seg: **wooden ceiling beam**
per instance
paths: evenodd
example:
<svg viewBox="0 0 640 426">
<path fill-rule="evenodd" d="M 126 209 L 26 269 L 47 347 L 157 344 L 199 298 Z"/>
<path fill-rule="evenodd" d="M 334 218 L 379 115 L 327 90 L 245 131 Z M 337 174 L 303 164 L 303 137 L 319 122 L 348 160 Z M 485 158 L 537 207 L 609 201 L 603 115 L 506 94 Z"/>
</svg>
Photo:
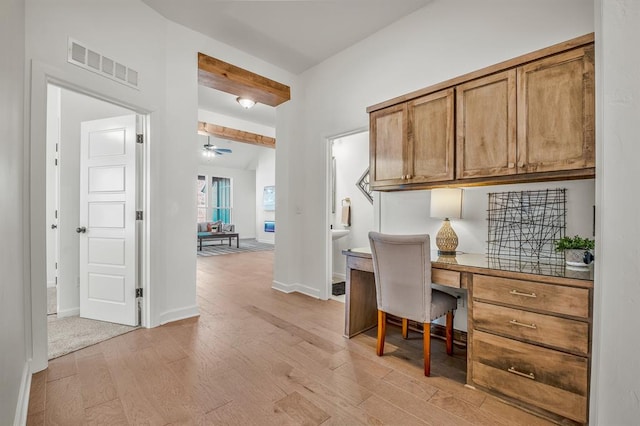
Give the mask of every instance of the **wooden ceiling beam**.
<svg viewBox="0 0 640 426">
<path fill-rule="evenodd" d="M 228 63 L 199 52 L 198 55 L 198 80 L 199 84 L 229 93 L 238 96 L 248 98 L 260 103 L 274 107 L 290 100 L 290 87 L 281 83 L 275 81 Z"/>
<path fill-rule="evenodd" d="M 271 137 L 222 126 L 203 122 L 198 122 L 198 133 L 205 134 L 233 141 L 256 145 L 265 147 L 275 149 L 276 139 Z"/>
</svg>

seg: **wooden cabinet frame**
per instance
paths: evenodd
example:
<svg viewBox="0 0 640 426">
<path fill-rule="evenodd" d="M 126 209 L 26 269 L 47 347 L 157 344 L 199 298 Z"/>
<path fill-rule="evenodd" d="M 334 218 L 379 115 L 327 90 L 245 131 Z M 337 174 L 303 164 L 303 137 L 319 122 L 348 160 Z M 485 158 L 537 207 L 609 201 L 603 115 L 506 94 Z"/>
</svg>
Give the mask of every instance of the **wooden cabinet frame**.
<svg viewBox="0 0 640 426">
<path fill-rule="evenodd" d="M 594 35 L 592 33 L 497 64 L 369 107 L 366 111 L 371 114 L 371 170 L 384 165 L 385 157 L 378 158 L 376 118 L 402 109 L 404 126 L 395 149 L 402 149 L 402 157 L 395 157 L 395 170 L 399 170 L 398 162 L 402 162 L 402 171 L 392 178 L 372 174 L 371 185 L 373 189 L 383 191 L 432 188 L 453 185 L 471 186 L 591 178 L 595 177 L 594 84 Z M 414 172 L 418 163 L 414 150 L 421 142 L 412 136 L 412 109 L 422 101 L 455 88 L 455 151 L 441 159 L 448 166 L 452 153 L 455 161 L 455 175 L 451 176 L 448 170 L 431 174 Z M 507 118 L 502 130 L 507 137 L 499 142 L 507 145 L 506 152 L 501 154 L 504 158 L 492 159 L 486 167 L 476 163 L 470 167 L 468 159 L 478 154 L 495 154 L 477 151 L 483 147 L 474 137 L 491 136 L 490 125 L 498 126 L 495 121 L 489 125 L 473 123 L 474 117 L 483 116 L 480 106 L 473 108 L 473 102 L 466 95 L 483 88 L 489 92 L 498 87 L 501 81 L 507 86 L 506 99 L 501 100 Z M 559 70 L 564 67 L 568 72 L 559 78 L 550 71 L 548 87 L 536 82 L 536 74 L 541 75 L 555 68 Z M 566 115 L 548 113 L 554 110 L 554 105 Z M 470 131 L 480 130 L 480 136 L 469 137 Z M 548 124 L 548 134 L 540 129 Z M 385 147 L 388 158 L 390 145 Z M 581 76 L 574 71 L 580 67 Z"/>
</svg>

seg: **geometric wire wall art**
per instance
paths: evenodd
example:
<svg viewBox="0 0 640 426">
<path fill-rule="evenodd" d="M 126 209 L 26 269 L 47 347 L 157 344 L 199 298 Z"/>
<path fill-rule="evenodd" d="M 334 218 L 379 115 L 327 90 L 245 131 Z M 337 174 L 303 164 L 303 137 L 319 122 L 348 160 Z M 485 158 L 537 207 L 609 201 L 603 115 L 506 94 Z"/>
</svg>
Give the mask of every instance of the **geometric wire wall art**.
<svg viewBox="0 0 640 426">
<path fill-rule="evenodd" d="M 546 263 L 559 263 L 564 261 L 563 253 L 555 251 L 555 241 L 565 236 L 566 228 L 566 189 L 549 189 L 543 190 L 489 193 L 488 222 L 488 233 L 487 256 L 492 257 L 504 257 Z"/>
</svg>

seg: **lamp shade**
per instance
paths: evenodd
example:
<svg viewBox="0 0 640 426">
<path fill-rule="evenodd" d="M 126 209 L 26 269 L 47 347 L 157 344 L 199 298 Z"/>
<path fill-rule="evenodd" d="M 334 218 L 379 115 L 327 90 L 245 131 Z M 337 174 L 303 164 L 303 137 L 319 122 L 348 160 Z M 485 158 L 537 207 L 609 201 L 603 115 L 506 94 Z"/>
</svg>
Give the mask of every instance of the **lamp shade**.
<svg viewBox="0 0 640 426">
<path fill-rule="evenodd" d="M 444 188 L 442 189 L 431 189 L 431 203 L 430 216 L 434 218 L 439 218 L 443 219 L 447 218 L 460 219 L 462 210 L 462 188 Z"/>
</svg>

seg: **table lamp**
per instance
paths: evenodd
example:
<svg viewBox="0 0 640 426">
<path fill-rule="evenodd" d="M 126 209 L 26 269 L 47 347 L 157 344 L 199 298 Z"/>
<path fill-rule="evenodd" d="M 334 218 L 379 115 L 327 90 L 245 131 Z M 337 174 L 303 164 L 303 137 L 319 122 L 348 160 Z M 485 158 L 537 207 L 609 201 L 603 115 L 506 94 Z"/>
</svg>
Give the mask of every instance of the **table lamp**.
<svg viewBox="0 0 640 426">
<path fill-rule="evenodd" d="M 444 188 L 442 189 L 435 189 L 431 190 L 431 205 L 430 216 L 434 218 L 439 218 L 444 219 L 441 227 L 436 236 L 436 244 L 438 248 L 438 255 L 455 255 L 458 244 L 458 237 L 452 227 L 449 218 L 457 219 L 461 218 L 462 204 L 462 188 Z"/>
</svg>

